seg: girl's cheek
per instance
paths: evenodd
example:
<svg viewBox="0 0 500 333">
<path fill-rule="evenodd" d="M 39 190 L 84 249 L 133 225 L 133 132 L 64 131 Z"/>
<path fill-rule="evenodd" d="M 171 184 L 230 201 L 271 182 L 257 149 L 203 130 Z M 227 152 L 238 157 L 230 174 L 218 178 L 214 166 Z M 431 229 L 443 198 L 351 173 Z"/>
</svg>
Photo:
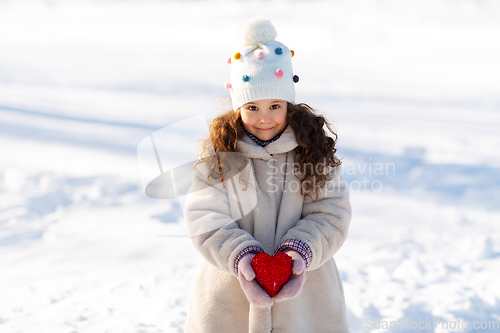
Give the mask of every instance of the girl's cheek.
<svg viewBox="0 0 500 333">
<path fill-rule="evenodd" d="M 251 116 L 247 113 L 242 113 L 242 121 L 245 125 L 249 126 L 253 124 L 253 120 Z"/>
<path fill-rule="evenodd" d="M 248 126 L 252 125 L 251 124 L 251 121 L 250 116 L 249 118 L 247 114 L 242 113 L 241 116 L 241 120 L 242 118 L 243 125 Z"/>
<path fill-rule="evenodd" d="M 245 125 L 249 124 L 248 123 L 248 122 L 247 118 L 242 116 L 241 120 L 242 118 L 242 123 Z"/>
<path fill-rule="evenodd" d="M 286 113 L 284 113 L 280 118 L 280 119 L 279 123 L 281 124 L 286 123 Z"/>
</svg>

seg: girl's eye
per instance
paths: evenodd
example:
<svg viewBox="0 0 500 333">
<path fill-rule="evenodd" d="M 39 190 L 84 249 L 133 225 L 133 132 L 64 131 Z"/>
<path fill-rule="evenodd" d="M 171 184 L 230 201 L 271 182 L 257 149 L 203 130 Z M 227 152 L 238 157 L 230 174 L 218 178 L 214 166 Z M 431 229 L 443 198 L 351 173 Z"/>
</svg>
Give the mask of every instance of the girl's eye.
<svg viewBox="0 0 500 333">
<path fill-rule="evenodd" d="M 255 106 L 250 106 L 248 109 L 252 111 L 256 111 L 257 109 L 257 107 Z"/>
<path fill-rule="evenodd" d="M 274 109 L 278 109 L 279 107 L 279 105 L 274 105 L 270 108 Z"/>
</svg>

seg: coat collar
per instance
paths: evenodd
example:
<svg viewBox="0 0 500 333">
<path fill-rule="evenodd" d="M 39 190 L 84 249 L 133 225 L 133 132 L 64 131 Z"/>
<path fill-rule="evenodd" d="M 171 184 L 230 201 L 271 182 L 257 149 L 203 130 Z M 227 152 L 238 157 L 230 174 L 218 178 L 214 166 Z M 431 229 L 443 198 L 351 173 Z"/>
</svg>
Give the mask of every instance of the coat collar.
<svg viewBox="0 0 500 333">
<path fill-rule="evenodd" d="M 250 158 L 258 158 L 267 161 L 272 158 L 272 154 L 276 154 L 285 153 L 295 149 L 298 145 L 295 139 L 295 134 L 293 130 L 289 125 L 287 127 L 279 139 L 271 143 L 267 146 L 265 148 L 258 145 L 250 138 L 246 135 L 242 140 L 238 141 L 237 146 L 239 152 Z"/>
</svg>

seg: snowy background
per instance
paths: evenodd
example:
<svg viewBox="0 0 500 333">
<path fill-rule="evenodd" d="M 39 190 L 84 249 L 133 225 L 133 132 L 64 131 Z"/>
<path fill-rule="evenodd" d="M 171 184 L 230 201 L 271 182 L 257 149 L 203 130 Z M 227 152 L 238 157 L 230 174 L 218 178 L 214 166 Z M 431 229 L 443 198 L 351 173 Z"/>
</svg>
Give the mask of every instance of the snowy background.
<svg viewBox="0 0 500 333">
<path fill-rule="evenodd" d="M 232 55 L 237 26 L 250 15 L 264 15 L 271 18 L 279 33 L 278 40 L 295 50 L 294 71 L 301 79 L 297 86 L 297 101 L 312 105 L 334 122 L 339 135 L 338 152 L 344 163 L 344 176 L 349 182 L 354 213 L 347 242 L 335 256 L 343 278 L 351 332 L 378 332 L 367 322 L 399 320 L 415 325 L 436 319 L 454 322 L 500 322 L 500 164 L 500 2 L 493 0 L 415 0 L 261 1 L 0 1 L 0 332 L 79 332 L 183 332 L 191 284 L 200 257 L 185 234 L 181 209 L 175 200 L 152 200 L 143 194 L 135 149 L 141 140 L 154 131 L 188 117 L 203 114 L 209 119 L 226 108 L 219 100 L 230 74 L 226 59 Z M 395 329 L 389 331 L 452 332 L 439 326 L 435 329 Z"/>
</svg>

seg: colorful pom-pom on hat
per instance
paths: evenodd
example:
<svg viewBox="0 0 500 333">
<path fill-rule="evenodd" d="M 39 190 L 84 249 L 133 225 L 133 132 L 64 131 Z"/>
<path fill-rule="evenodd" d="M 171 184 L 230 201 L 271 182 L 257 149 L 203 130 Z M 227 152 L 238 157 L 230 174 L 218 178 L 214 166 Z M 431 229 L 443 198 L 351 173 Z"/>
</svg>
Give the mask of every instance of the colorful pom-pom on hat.
<svg viewBox="0 0 500 333">
<path fill-rule="evenodd" d="M 231 65 L 230 92 L 234 111 L 249 102 L 266 99 L 280 99 L 294 104 L 295 96 L 294 77 L 291 60 L 294 53 L 287 46 L 276 40 L 277 34 L 276 30 L 269 19 L 262 17 L 252 17 L 243 23 L 239 30 L 239 46 L 232 57 L 235 61 L 227 60 Z"/>
</svg>

